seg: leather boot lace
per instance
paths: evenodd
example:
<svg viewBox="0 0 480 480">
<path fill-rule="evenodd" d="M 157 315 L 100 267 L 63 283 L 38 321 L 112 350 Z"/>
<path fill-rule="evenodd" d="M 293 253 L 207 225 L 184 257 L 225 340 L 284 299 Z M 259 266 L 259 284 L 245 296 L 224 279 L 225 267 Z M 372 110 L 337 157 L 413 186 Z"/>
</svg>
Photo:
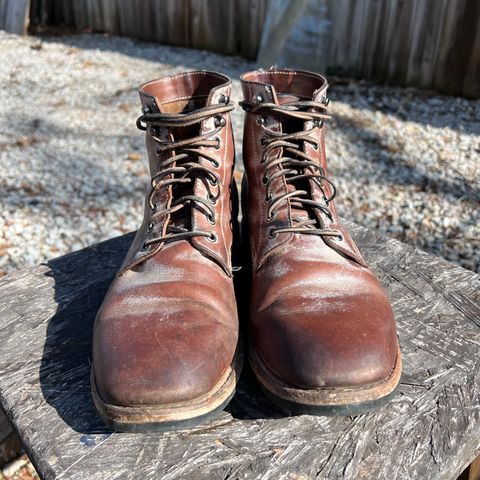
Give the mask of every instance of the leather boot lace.
<svg viewBox="0 0 480 480">
<path fill-rule="evenodd" d="M 155 196 L 161 189 L 170 188 L 173 194 L 176 185 L 179 192 L 176 199 L 174 193 L 162 212 L 167 217 L 165 233 L 160 236 L 146 240 L 142 248 L 146 249 L 151 245 L 202 236 L 213 242 L 217 241 L 215 233 L 203 230 L 193 229 L 191 225 L 183 225 L 181 220 L 177 226 L 171 216 L 189 206 L 188 212 L 183 212 L 183 218 L 191 217 L 191 208 L 200 208 L 211 225 L 216 224 L 214 205 L 222 193 L 223 186 L 219 175 L 211 169 L 220 166 L 215 157 L 200 147 L 217 149 L 221 148 L 221 141 L 219 137 L 215 137 L 225 125 L 225 118 L 221 115 L 234 109 L 227 98 L 224 103 L 199 108 L 189 112 L 181 113 L 146 113 L 137 118 L 137 128 L 149 132 L 153 140 L 158 144 L 156 150 L 157 155 L 167 152 L 171 155 L 161 161 L 157 172 L 152 175 L 151 188 L 148 198 L 148 202 L 152 212 L 159 213 L 158 206 L 154 201 Z M 193 126 L 214 116 L 215 126 L 215 131 L 179 140 L 165 141 L 158 137 L 159 128 L 175 129 Z M 202 179 L 207 189 L 207 194 L 206 198 L 194 194 L 193 185 L 197 179 Z M 210 162 L 209 166 L 202 165 L 197 159 L 202 158 Z M 147 228 L 147 232 L 153 231 L 155 225 L 152 221 Z M 184 188 L 188 183 L 192 188 Z"/>
<path fill-rule="evenodd" d="M 324 121 L 331 117 L 325 113 L 328 103 L 301 100 L 286 102 L 280 105 L 274 103 L 262 102 L 258 103 L 240 102 L 243 109 L 252 114 L 258 115 L 257 124 L 261 126 L 264 136 L 259 140 L 263 150 L 261 162 L 264 166 L 264 175 L 262 180 L 266 193 L 266 201 L 269 205 L 267 212 L 267 221 L 272 221 L 275 217 L 278 207 L 289 201 L 293 211 L 312 209 L 321 210 L 329 219 L 333 220 L 329 205 L 336 195 L 336 188 L 332 181 L 327 177 L 323 168 L 317 160 L 303 151 L 304 143 L 311 144 L 315 150 L 319 150 L 319 142 L 311 136 L 315 128 L 322 126 Z M 271 228 L 268 236 L 273 237 L 281 233 L 297 233 L 313 235 L 343 237 L 338 230 L 332 229 L 319 228 L 317 219 L 301 216 L 292 215 L 291 225 L 285 227 Z M 313 122 L 313 128 L 290 133 L 283 133 L 277 132 L 265 126 L 267 116 L 273 116 L 281 120 L 295 119 Z M 271 194 L 271 184 L 282 176 L 288 187 L 287 192 L 276 197 Z M 307 180 L 313 180 L 319 187 L 322 193 L 322 201 L 312 198 L 310 189 L 299 187 L 306 185 Z M 271 155 L 272 151 L 279 148 L 283 151 L 279 158 Z M 327 194 L 324 183 L 330 185 L 331 193 Z"/>
</svg>

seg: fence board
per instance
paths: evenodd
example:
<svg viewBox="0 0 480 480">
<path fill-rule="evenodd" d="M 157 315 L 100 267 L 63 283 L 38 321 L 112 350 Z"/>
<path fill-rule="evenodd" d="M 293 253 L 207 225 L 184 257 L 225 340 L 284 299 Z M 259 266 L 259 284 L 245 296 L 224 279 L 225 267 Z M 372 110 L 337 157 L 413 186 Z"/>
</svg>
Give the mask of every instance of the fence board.
<svg viewBox="0 0 480 480">
<path fill-rule="evenodd" d="M 0 0 L 0 29 L 5 30 L 12 33 L 23 34 L 26 32 L 28 24 L 28 15 L 30 7 L 30 0 Z"/>
<path fill-rule="evenodd" d="M 241 2 L 234 2 L 236 5 L 236 21 L 239 25 L 239 33 L 240 51 L 241 55 L 247 58 L 255 58 L 260 44 L 262 32 L 268 5 L 268 0 L 245 0 Z"/>
<path fill-rule="evenodd" d="M 191 45 L 201 49 L 212 50 L 220 50 L 224 53 L 230 54 L 234 54 L 238 52 L 238 47 L 237 43 L 240 33 L 237 28 L 237 19 L 235 2 L 220 0 L 192 0 L 190 3 L 190 33 Z"/>
</svg>

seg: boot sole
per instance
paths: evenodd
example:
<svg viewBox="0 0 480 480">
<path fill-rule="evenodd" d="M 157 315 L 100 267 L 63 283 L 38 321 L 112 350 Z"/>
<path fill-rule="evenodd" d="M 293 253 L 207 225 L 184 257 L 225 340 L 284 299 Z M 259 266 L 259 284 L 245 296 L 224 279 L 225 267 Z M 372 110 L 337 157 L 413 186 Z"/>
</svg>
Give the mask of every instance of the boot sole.
<svg viewBox="0 0 480 480">
<path fill-rule="evenodd" d="M 190 428 L 214 419 L 218 417 L 234 395 L 238 379 L 240 375 L 242 364 L 242 353 L 237 353 L 233 364 L 225 373 L 215 387 L 207 394 L 190 401 L 153 406 L 148 405 L 126 406 L 112 405 L 103 400 L 98 390 L 92 368 L 91 375 L 91 384 L 93 403 L 102 420 L 112 429 L 119 432 L 160 432 Z"/>
<path fill-rule="evenodd" d="M 398 346 L 395 365 L 388 377 L 380 381 L 359 387 L 328 387 L 313 389 L 305 389 L 293 388 L 284 383 L 274 374 L 270 371 L 251 347 L 249 351 L 249 360 L 255 375 L 265 395 L 276 405 L 288 414 L 307 414 L 331 416 L 336 415 L 358 415 L 381 407 L 388 403 L 395 394 L 400 382 L 402 368 L 400 352 Z"/>
</svg>

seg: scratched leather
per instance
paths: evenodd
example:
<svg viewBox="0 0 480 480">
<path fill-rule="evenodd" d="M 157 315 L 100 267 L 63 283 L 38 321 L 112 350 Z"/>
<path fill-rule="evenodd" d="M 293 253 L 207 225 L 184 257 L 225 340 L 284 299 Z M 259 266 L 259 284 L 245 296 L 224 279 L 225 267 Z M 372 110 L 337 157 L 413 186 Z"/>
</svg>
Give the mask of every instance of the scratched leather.
<svg viewBox="0 0 480 480">
<path fill-rule="evenodd" d="M 292 216 L 292 208 L 289 199 L 279 207 L 273 222 L 267 222 L 267 203 L 265 199 L 265 187 L 262 183 L 264 168 L 261 163 L 262 147 L 259 140 L 263 133 L 255 114 L 246 113 L 243 145 L 245 172 L 243 196 L 244 216 L 248 218 L 246 224 L 252 264 L 250 318 L 249 328 L 252 345 L 256 353 L 272 372 L 288 385 L 305 388 L 351 386 L 359 386 L 385 379 L 395 366 L 397 348 L 396 327 L 390 303 L 378 280 L 365 263 L 358 249 L 339 219 L 333 203 L 330 207 L 332 222 L 323 213 L 317 213 L 323 227 L 339 229 L 343 239 L 285 232 L 269 239 L 268 228 L 289 226 Z M 244 100 L 251 102 L 259 93 L 266 101 L 280 104 L 282 96 L 317 100 L 326 94 L 327 82 L 324 77 L 306 72 L 283 70 L 271 70 L 245 73 L 241 78 Z M 320 144 L 318 152 L 308 145 L 305 150 L 326 168 L 324 126 L 313 132 Z M 272 187 L 274 197 L 288 191 L 283 177 L 277 177 Z M 278 131 L 282 129 L 281 120 L 269 117 L 267 127 Z M 311 184 L 313 198 L 321 196 L 318 186 Z"/>
<path fill-rule="evenodd" d="M 217 135 L 220 139 L 220 149 L 209 148 L 209 154 L 214 156 L 220 165 L 215 170 L 221 179 L 223 190 L 215 205 L 216 225 L 206 222 L 204 213 L 192 209 L 192 227 L 215 232 L 217 237 L 215 243 L 199 237 L 141 248 L 148 236 L 162 233 L 168 220 L 163 213 L 171 199 L 172 189 L 162 189 L 154 199 L 161 207 L 153 213 L 146 202 L 144 218 L 119 273 L 113 282 L 98 313 L 95 324 L 93 348 L 93 365 L 95 381 L 103 398 L 114 405 L 158 405 L 191 400 L 208 393 L 232 364 L 238 340 L 238 320 L 231 270 L 232 227 L 230 189 L 234 160 L 233 139 L 229 113 L 223 115 L 227 123 Z M 195 96 L 203 98 L 206 105 L 217 103 L 221 95 L 230 95 L 231 83 L 230 78 L 211 72 L 191 72 L 167 77 L 143 85 L 140 89 L 142 107 L 149 106 L 152 112 L 170 111 L 180 108 Z M 156 146 L 147 128 L 146 143 L 152 177 L 157 173 L 159 162 L 166 157 L 155 153 Z M 207 193 L 203 182 L 195 181 L 193 194 L 204 197 Z M 201 133 L 213 131 L 213 118 L 201 123 Z M 148 232 L 147 227 L 154 219 L 156 232 Z M 166 140 L 170 135 L 166 128 L 158 135 Z M 196 161 L 206 165 L 206 159 L 197 156 Z"/>
</svg>

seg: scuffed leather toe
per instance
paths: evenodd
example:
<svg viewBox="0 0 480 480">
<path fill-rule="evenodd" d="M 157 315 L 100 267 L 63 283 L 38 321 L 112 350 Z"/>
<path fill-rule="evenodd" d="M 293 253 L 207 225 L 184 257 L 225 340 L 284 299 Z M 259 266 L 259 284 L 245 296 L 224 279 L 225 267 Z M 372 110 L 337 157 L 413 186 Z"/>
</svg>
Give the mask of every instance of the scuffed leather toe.
<svg viewBox="0 0 480 480">
<path fill-rule="evenodd" d="M 306 305 L 293 312 L 281 304 L 269 310 L 258 324 L 255 334 L 255 349 L 265 365 L 270 370 L 284 382 L 293 387 L 308 388 L 347 386 L 359 386 L 380 381 L 388 377 L 395 363 L 396 349 L 396 335 L 391 319 L 391 312 L 381 305 L 373 309 L 375 300 L 367 296 L 363 301 L 356 300 L 353 305 L 363 304 L 371 309 L 369 314 L 345 307 L 352 300 L 345 297 L 345 303 L 333 302 L 330 308 L 315 311 L 315 301 L 311 303 L 310 308 Z M 367 330 L 376 331 L 375 338 L 368 334 Z"/>
<path fill-rule="evenodd" d="M 100 394 L 108 403 L 125 406 L 140 405 L 155 405 L 175 403 L 191 400 L 205 395 L 213 389 L 225 371 L 225 365 L 231 365 L 237 339 L 223 322 L 216 320 L 213 312 L 206 311 L 197 305 L 187 305 L 174 318 L 165 316 L 165 312 L 139 317 L 128 315 L 120 319 L 114 319 L 98 322 L 99 326 L 98 334 L 102 341 L 96 344 L 94 352 L 94 374 Z M 194 344 L 190 341 L 193 335 L 196 340 Z"/>
<path fill-rule="evenodd" d="M 175 252 L 165 252 L 165 256 L 169 255 L 168 263 L 162 256 L 149 260 L 139 271 L 129 271 L 114 280 L 98 314 L 95 323 L 93 350 L 93 368 L 96 385 L 103 400 L 111 404 L 127 406 L 138 405 L 162 405 L 193 400 L 211 391 L 230 367 L 234 360 L 238 339 L 238 333 L 233 285 L 228 283 L 220 293 L 216 287 L 223 275 L 219 268 L 201 269 L 209 261 L 199 254 L 187 256 L 186 252 L 189 247 L 186 243 L 175 246 Z M 192 263 L 197 266 L 197 270 L 188 268 Z"/>
<path fill-rule="evenodd" d="M 395 364 L 397 352 L 397 339 L 393 313 L 385 293 L 374 276 L 367 268 L 350 266 L 347 262 L 340 264 L 323 264 L 302 262 L 301 268 L 298 261 L 289 259 L 290 271 L 301 271 L 302 275 L 274 279 L 265 290 L 260 307 L 252 317 L 253 335 L 253 347 L 265 366 L 276 377 L 290 386 L 300 388 L 341 387 L 359 387 L 381 381 L 389 376 Z"/>
</svg>

